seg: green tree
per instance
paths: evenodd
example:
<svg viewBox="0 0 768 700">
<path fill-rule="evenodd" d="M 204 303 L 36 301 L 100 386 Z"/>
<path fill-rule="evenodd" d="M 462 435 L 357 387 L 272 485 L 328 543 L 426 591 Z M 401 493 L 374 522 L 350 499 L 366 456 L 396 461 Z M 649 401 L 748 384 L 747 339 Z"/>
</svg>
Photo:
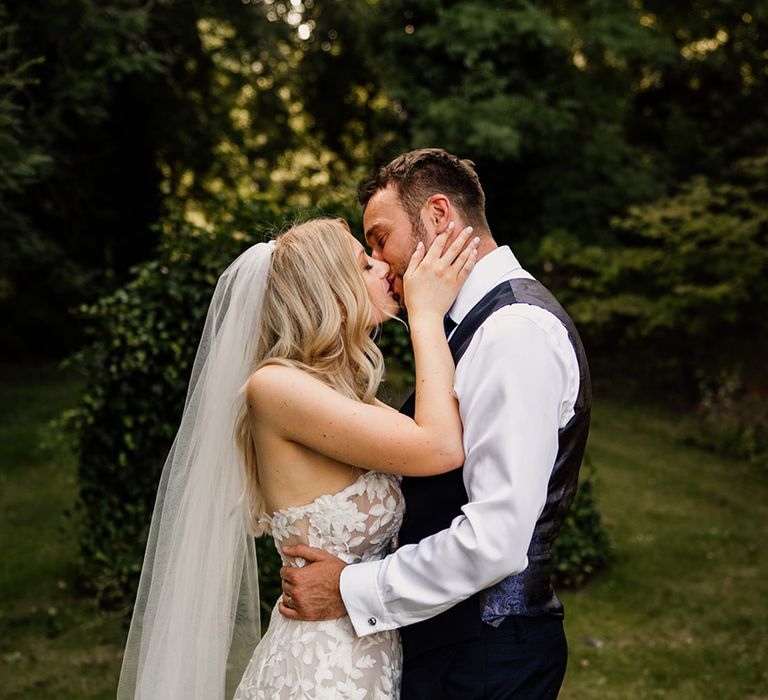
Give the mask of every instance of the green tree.
<svg viewBox="0 0 768 700">
<path fill-rule="evenodd" d="M 21 115 L 22 110 L 18 103 L 19 95 L 35 83 L 33 72 L 41 60 L 35 58 L 24 60 L 20 57 L 16 44 L 17 26 L 7 22 L 7 11 L 4 4 L 0 2 L 0 304 L 15 295 L 15 286 L 12 272 L 18 265 L 19 258 L 45 254 L 46 245 L 31 227 L 28 218 L 18 206 L 15 198 L 28 186 L 41 178 L 51 160 L 31 143 Z"/>
<path fill-rule="evenodd" d="M 680 182 L 699 172 L 717 179 L 733 161 L 754 151 L 755 144 L 768 144 L 767 62 L 761 37 L 768 31 L 768 15 L 761 5 L 748 13 L 733 4 L 709 2 L 673 4 L 640 0 L 624 3 L 590 0 L 586 2 L 533 2 L 522 0 L 502 4 L 475 0 L 382 0 L 368 23 L 366 69 L 390 100 L 384 107 L 400 120 L 401 144 L 409 146 L 440 145 L 474 159 L 487 189 L 491 224 L 502 240 L 533 256 L 539 239 L 554 230 L 565 229 L 585 241 L 611 242 L 607 222 L 633 204 L 651 201 L 673 192 Z"/>
<path fill-rule="evenodd" d="M 107 288 L 110 278 L 124 278 L 129 266 L 148 254 L 155 242 L 146 225 L 157 217 L 158 199 L 151 184 L 159 178 L 151 151 L 146 148 L 147 132 L 127 97 L 144 76 L 150 80 L 161 70 L 165 60 L 145 43 L 149 11 L 124 3 L 106 4 L 84 1 L 75 3 L 6 3 L 13 30 L 13 49 L 20 62 L 34 61 L 33 80 L 13 94 L 13 106 L 23 125 L 24 140 L 31 151 L 45 156 L 47 167 L 13 189 L 12 206 L 25 225 L 11 222 L 4 237 L 11 254 L 6 272 L 11 291 L 0 304 L 5 338 L 4 353 L 45 352 L 74 341 L 73 324 L 66 312 L 70 306 Z"/>
<path fill-rule="evenodd" d="M 612 222 L 613 245 L 584 244 L 574 236 L 559 231 L 543 240 L 540 251 L 550 283 L 563 289 L 563 297 L 575 319 L 593 341 L 611 350 L 614 357 L 624 354 L 630 362 L 653 372 L 666 367 L 693 395 L 699 375 L 737 369 L 748 379 L 766 381 L 764 357 L 768 347 L 768 322 L 763 311 L 768 303 L 768 206 L 765 195 L 768 190 L 768 155 L 739 160 L 720 183 L 699 175 L 684 184 L 678 194 L 635 208 Z"/>
<path fill-rule="evenodd" d="M 384 14 L 375 47 L 386 90 L 395 101 L 412 145 L 438 144 L 476 160 L 488 193 L 489 215 L 493 227 L 503 241 L 514 241 L 518 247 L 551 229 L 562 226 L 593 236 L 609 215 L 621 212 L 630 202 L 659 197 L 668 181 L 654 149 L 643 149 L 626 134 L 623 121 L 631 111 L 632 86 L 648 60 L 670 61 L 675 49 L 669 40 L 639 23 L 639 11 L 629 5 L 610 3 L 534 3 L 519 1 L 505 4 L 463 1 L 445 2 L 394 0 L 382 3 Z"/>
<path fill-rule="evenodd" d="M 7 218 L 4 319 L 9 335 L 52 348 L 77 332 L 66 308 L 122 283 L 131 265 L 149 255 L 157 241 L 151 225 L 162 217 L 166 202 L 183 207 L 189 220 L 204 224 L 207 208 L 257 196 L 269 201 L 309 206 L 325 198 L 353 200 L 352 187 L 365 169 L 408 147 L 439 144 L 476 160 L 487 190 L 491 223 L 500 240 L 512 243 L 529 267 L 537 271 L 536 251 L 541 237 L 562 229 L 587 242 L 613 243 L 607 223 L 630 205 L 657 200 L 697 172 L 717 181 L 733 162 L 767 141 L 766 58 L 761 38 L 768 31 L 766 10 L 707 1 L 678 5 L 644 0 L 616 4 L 605 0 L 491 3 L 487 0 L 388 0 L 348 3 L 332 0 L 240 2 L 205 0 L 200 3 L 78 0 L 31 3 L 5 0 L 12 44 L 2 58 L 8 74 L 23 66 L 2 108 L 19 123 L 9 131 L 26 155 L 9 168 L 15 186 L 4 189 L 4 207 L 22 218 Z"/>
<path fill-rule="evenodd" d="M 5 294 L 0 302 L 6 355 L 38 351 L 59 353 L 78 339 L 79 325 L 67 312 L 78 303 L 93 299 L 124 282 L 132 265 L 151 256 L 158 242 L 155 226 L 167 207 L 183 201 L 191 212 L 200 213 L 199 201 L 216 200 L 246 178 L 266 182 L 272 164 L 291 141 L 290 133 L 283 135 L 280 118 L 287 115 L 289 101 L 279 95 L 281 83 L 260 87 L 257 119 L 244 122 L 238 101 L 253 76 L 247 51 L 279 56 L 280 32 L 263 15 L 238 5 L 241 32 L 230 29 L 231 2 L 191 4 L 184 2 L 145 3 L 133 0 L 108 2 L 48 0 L 40 3 L 6 2 L 9 25 L 4 31 L 3 65 L 12 60 L 17 72 L 8 72 L 3 84 L 3 119 L 15 119 L 10 138 L 25 151 L 4 158 L 16 158 L 3 186 L 3 203 L 17 215 L 5 222 L 4 247 L 10 251 L 3 272 Z M 242 167 L 245 158 L 255 164 L 257 169 Z"/>
</svg>

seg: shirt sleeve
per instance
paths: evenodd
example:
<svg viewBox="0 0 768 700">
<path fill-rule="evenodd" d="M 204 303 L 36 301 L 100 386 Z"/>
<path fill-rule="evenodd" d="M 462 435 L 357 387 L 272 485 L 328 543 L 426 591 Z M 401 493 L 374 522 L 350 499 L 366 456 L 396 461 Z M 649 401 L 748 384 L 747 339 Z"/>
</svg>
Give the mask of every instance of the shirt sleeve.
<svg viewBox="0 0 768 700">
<path fill-rule="evenodd" d="M 418 545 L 405 545 L 383 560 L 347 566 L 341 575 L 341 595 L 358 636 L 396 628 L 427 619 L 526 567 L 528 549 L 534 527 L 546 501 L 547 487 L 558 449 L 558 430 L 571 417 L 578 387 L 578 364 L 564 327 L 551 313 L 518 303 L 496 312 L 480 326 L 456 370 L 455 387 L 464 429 L 465 462 L 463 476 L 469 501 L 448 528 L 420 541 Z"/>
</svg>

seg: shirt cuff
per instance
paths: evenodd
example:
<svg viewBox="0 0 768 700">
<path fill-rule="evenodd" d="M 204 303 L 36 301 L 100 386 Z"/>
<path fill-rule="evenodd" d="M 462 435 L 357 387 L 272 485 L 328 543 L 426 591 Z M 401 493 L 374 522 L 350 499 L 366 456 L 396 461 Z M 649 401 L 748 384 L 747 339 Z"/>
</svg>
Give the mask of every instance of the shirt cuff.
<svg viewBox="0 0 768 700">
<path fill-rule="evenodd" d="M 392 629 L 397 626 L 389 619 L 378 589 L 379 574 L 384 560 L 378 560 L 349 565 L 342 570 L 340 580 L 340 593 L 348 614 L 356 633 L 360 637 Z"/>
</svg>

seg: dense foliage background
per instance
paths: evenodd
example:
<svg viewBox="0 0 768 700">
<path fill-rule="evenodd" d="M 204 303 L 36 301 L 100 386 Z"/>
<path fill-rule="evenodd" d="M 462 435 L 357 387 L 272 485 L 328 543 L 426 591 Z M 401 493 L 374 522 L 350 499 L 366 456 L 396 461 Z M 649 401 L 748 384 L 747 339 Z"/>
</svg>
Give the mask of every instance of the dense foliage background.
<svg viewBox="0 0 768 700">
<path fill-rule="evenodd" d="M 491 228 L 566 304 L 582 331 L 601 392 L 632 382 L 644 394 L 693 412 L 687 439 L 765 465 L 766 455 L 768 244 L 768 7 L 761 3 L 579 0 L 490 2 L 483 0 L 165 0 L 147 3 L 136 0 L 0 0 L 0 325 L 4 359 L 60 357 L 86 345 L 78 357 L 89 378 L 82 405 L 71 418 L 79 436 L 81 545 L 88 577 L 104 599 L 119 600 L 133 585 L 156 479 L 180 412 L 186 375 L 207 299 L 218 271 L 247 241 L 278 228 L 302 209 L 342 212 L 359 225 L 354 185 L 372 166 L 412 146 L 439 145 L 474 160 L 486 189 Z M 606 551 L 587 486 L 569 527 L 590 532 L 559 556 L 587 574 L 604 560 Z M 387 352 L 408 366 L 407 341 L 397 327 L 382 338 Z M 564 571 L 563 578 L 578 583 L 580 575 Z"/>
</svg>

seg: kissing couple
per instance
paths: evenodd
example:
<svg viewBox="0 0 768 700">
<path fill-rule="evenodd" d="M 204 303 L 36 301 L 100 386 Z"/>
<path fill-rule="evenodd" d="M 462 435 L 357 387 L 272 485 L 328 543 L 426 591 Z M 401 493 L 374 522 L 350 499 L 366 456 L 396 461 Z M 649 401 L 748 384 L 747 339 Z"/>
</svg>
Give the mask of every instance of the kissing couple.
<svg viewBox="0 0 768 700">
<path fill-rule="evenodd" d="M 359 188 L 368 253 L 341 219 L 312 219 L 245 251 L 223 272 L 215 290 L 193 369 L 181 424 L 162 473 L 117 694 L 119 700 L 438 699 L 556 698 L 568 659 L 562 607 L 550 583 L 552 546 L 574 497 L 589 426 L 591 387 L 586 356 L 574 324 L 549 291 L 522 268 L 509 247 L 496 244 L 485 216 L 485 196 L 472 162 L 436 148 L 405 153 L 380 169 Z M 377 325 L 397 315 L 400 305 L 406 306 L 415 362 L 415 391 L 399 412 L 377 400 L 384 359 L 371 337 Z M 282 592 L 261 641 L 254 535 L 271 534 L 282 560 Z"/>
</svg>

